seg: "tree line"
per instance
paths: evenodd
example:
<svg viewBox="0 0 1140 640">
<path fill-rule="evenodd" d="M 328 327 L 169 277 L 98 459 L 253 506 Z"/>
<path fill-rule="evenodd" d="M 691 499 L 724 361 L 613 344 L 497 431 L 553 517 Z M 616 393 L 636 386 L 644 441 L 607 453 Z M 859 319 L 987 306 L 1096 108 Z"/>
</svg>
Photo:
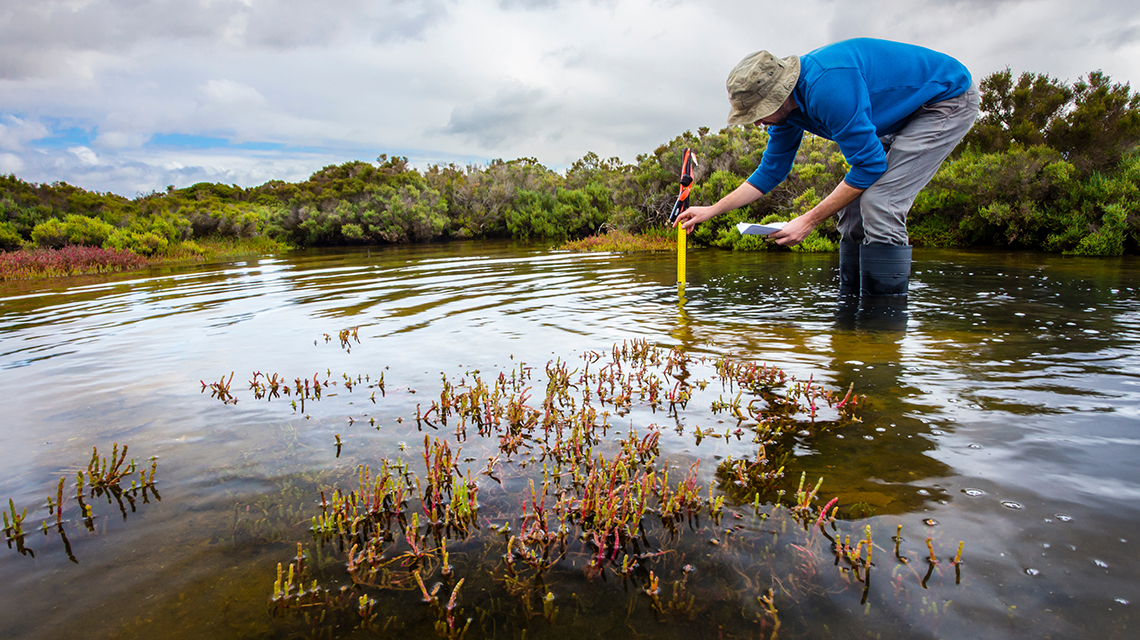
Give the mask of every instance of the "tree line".
<svg viewBox="0 0 1140 640">
<path fill-rule="evenodd" d="M 758 165 L 766 144 L 767 134 L 753 127 L 730 127 L 715 133 L 706 128 L 682 134 L 630 163 L 589 153 L 559 174 L 531 158 L 493 161 L 485 165 L 433 165 L 422 171 L 409 166 L 406 158 L 381 155 L 375 163 L 355 161 L 325 167 L 300 183 L 273 181 L 249 188 L 207 182 L 129 198 L 86 190 L 64 183 L 38 184 L 0 175 L 0 249 L 81 245 L 123 249 L 149 256 L 194 249 L 196 240 L 207 238 L 269 238 L 301 247 L 418 242 L 473 238 L 512 238 L 526 240 L 567 240 L 613 230 L 660 235 L 669 233 L 667 218 L 675 197 L 683 149 L 690 146 L 699 160 L 691 202 L 710 204 L 742 183 Z M 1029 248 L 1083 255 L 1119 255 L 1140 250 L 1140 94 L 1096 71 L 1071 84 L 1042 74 L 1024 73 L 1017 77 L 1007 68 L 982 80 L 982 114 L 972 131 L 916 200 L 908 222 L 913 243 L 922 246 L 989 246 Z M 829 193 L 849 168 L 835 143 L 807 135 L 791 174 L 770 196 L 699 226 L 693 235 L 695 244 L 738 250 L 771 250 L 772 243 L 735 232 L 736 222 L 786 220 L 807 211 Z M 834 217 L 812 233 L 796 250 L 835 251 L 838 239 Z"/>
</svg>

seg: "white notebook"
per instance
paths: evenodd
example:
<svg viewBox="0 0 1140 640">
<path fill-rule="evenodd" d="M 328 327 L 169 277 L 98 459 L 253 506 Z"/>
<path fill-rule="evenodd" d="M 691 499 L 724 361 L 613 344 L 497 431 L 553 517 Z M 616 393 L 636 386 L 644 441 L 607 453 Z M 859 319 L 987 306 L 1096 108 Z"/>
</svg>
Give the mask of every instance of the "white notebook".
<svg viewBox="0 0 1140 640">
<path fill-rule="evenodd" d="M 739 223 L 735 226 L 741 235 L 768 235 L 785 226 L 786 222 L 779 221 L 763 224 L 744 222 Z"/>
</svg>

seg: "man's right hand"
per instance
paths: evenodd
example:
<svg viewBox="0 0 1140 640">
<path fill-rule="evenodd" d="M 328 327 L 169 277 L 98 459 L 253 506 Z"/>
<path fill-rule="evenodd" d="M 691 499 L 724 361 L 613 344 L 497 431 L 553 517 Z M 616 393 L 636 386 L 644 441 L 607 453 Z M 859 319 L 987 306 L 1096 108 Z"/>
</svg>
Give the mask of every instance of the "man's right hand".
<svg viewBox="0 0 1140 640">
<path fill-rule="evenodd" d="M 764 194 L 748 182 L 744 182 L 733 191 L 711 206 L 694 206 L 679 214 L 675 225 L 679 224 L 687 232 L 691 232 L 697 225 L 710 219 L 721 213 L 747 205 L 759 199 Z"/>
<path fill-rule="evenodd" d="M 693 206 L 678 215 L 675 225 L 680 225 L 687 233 L 692 232 L 696 225 L 702 222 L 709 220 L 717 215 L 717 211 L 712 207 L 708 206 Z"/>
</svg>

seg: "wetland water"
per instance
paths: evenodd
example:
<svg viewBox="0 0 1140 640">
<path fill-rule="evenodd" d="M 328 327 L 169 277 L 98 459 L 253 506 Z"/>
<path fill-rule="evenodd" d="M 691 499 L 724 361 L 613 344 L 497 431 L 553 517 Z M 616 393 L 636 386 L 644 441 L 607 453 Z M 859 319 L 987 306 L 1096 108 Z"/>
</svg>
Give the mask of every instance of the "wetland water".
<svg viewBox="0 0 1140 640">
<path fill-rule="evenodd" d="M 475 619 L 467 637 L 770 637 L 774 625 L 757 599 L 772 586 L 782 638 L 1132 637 L 1140 589 L 1140 259 L 1080 259 L 1038 254 L 916 250 L 908 308 L 856 310 L 836 304 L 837 256 L 691 251 L 684 306 L 678 304 L 674 256 L 570 254 L 503 242 L 446 245 L 293 253 L 277 257 L 104 277 L 0 283 L 0 500 L 28 510 L 25 554 L 0 546 L 0 638 L 234 638 L 351 635 L 347 628 L 309 623 L 270 606 L 278 563 L 290 564 L 300 541 L 331 585 L 348 583 L 335 549 L 321 549 L 309 531 L 324 490 L 352 488 L 355 467 L 402 455 L 422 475 L 423 434 L 415 426 L 416 407 L 438 398 L 443 381 L 481 373 L 487 378 L 535 367 L 533 406 L 541 404 L 544 364 L 557 359 L 579 369 L 585 354 L 636 339 L 690 353 L 772 365 L 842 393 L 851 384 L 870 399 L 858 423 L 794 441 L 787 464 L 788 491 L 823 476 L 819 504 L 837 497 L 841 516 L 830 531 L 857 540 L 873 534 L 874 559 L 867 589 L 821 540 L 799 531 L 791 519 L 728 500 L 723 519 L 685 523 L 644 561 L 660 578 L 663 601 L 693 566 L 690 609 L 656 611 L 638 579 L 624 580 L 611 568 L 587 577 L 581 553 L 570 553 L 548 571 L 540 589 L 506 580 L 499 547 L 456 541 L 448 544 L 467 583 L 458 599 L 460 616 Z M 611 415 L 599 448 L 659 425 L 662 457 L 682 475 L 697 460 L 702 497 L 722 495 L 714 471 L 724 459 L 756 451 L 746 438 L 694 438 L 693 429 L 735 430 L 737 421 L 709 407 L 722 391 L 718 382 L 676 416 L 660 410 Z M 94 531 L 69 515 L 69 548 L 38 529 L 61 476 L 71 493 L 95 446 L 107 456 L 116 441 L 141 463 L 156 455 L 158 499 L 123 509 L 93 498 Z M 385 393 L 326 386 L 326 398 L 294 411 L 288 398 L 265 402 L 245 391 L 253 371 L 327 380 L 384 375 Z M 434 636 L 436 616 L 415 590 L 372 589 L 383 637 Z M 524 503 L 519 457 L 502 465 L 503 487 L 478 474 L 484 538 L 505 523 L 519 532 L 520 522 L 492 516 Z M 201 387 L 232 373 L 237 404 L 224 404 Z M 474 437 L 457 445 L 482 469 L 489 450 Z M 560 610 L 552 625 L 542 613 L 547 591 Z M 341 345 L 338 332 L 355 326 L 360 340 Z M 950 565 L 959 541 L 966 541 L 960 567 Z M 899 524 L 905 565 L 893 554 Z M 927 537 L 941 562 L 927 563 Z"/>
</svg>

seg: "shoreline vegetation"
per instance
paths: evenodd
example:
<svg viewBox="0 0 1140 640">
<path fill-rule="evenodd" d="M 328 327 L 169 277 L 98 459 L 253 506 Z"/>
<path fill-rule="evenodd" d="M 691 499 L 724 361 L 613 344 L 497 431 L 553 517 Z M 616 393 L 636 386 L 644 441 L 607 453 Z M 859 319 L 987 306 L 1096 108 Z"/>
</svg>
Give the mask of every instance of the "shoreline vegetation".
<svg viewBox="0 0 1140 640">
<path fill-rule="evenodd" d="M 189 263 L 251 255 L 265 255 L 288 250 L 290 245 L 268 238 L 204 238 L 197 241 L 180 243 L 161 255 L 145 256 L 129 250 L 69 244 L 57 249 L 34 247 L 0 253 L 0 281 L 102 274 L 129 271 L 158 266 Z"/>
<path fill-rule="evenodd" d="M 492 161 L 484 166 L 432 165 L 422 171 L 408 165 L 407 158 L 379 156 L 376 163 L 356 161 L 325 167 L 300 183 L 274 180 L 255 187 L 205 183 L 130 198 L 85 190 L 65 183 L 28 183 L 11 174 L 0 178 L 0 280 L 111 271 L 230 255 L 273 252 L 293 247 L 373 245 L 483 238 L 549 241 L 573 251 L 675 250 L 667 220 L 675 198 L 682 152 L 690 146 L 698 159 L 691 202 L 710 204 L 740 185 L 759 164 L 768 136 L 756 127 L 730 127 L 714 133 L 704 126 L 695 133 L 688 131 L 628 164 L 590 152 L 559 174 L 531 158 Z M 1016 78 L 1008 68 L 982 79 L 982 114 L 975 127 L 916 200 L 908 217 L 912 243 L 918 246 L 1034 249 L 1074 255 L 1113 256 L 1140 252 L 1140 94 L 1096 71 L 1070 84 L 1043 74 L 1023 73 Z M 762 238 L 737 234 L 735 223 L 789 220 L 813 208 L 843 177 L 849 168 L 835 143 L 806 134 L 788 179 L 758 202 L 700 225 L 690 237 L 692 245 L 734 250 L 785 250 Z M 833 217 L 792 250 L 836 251 L 839 237 Z"/>
</svg>

